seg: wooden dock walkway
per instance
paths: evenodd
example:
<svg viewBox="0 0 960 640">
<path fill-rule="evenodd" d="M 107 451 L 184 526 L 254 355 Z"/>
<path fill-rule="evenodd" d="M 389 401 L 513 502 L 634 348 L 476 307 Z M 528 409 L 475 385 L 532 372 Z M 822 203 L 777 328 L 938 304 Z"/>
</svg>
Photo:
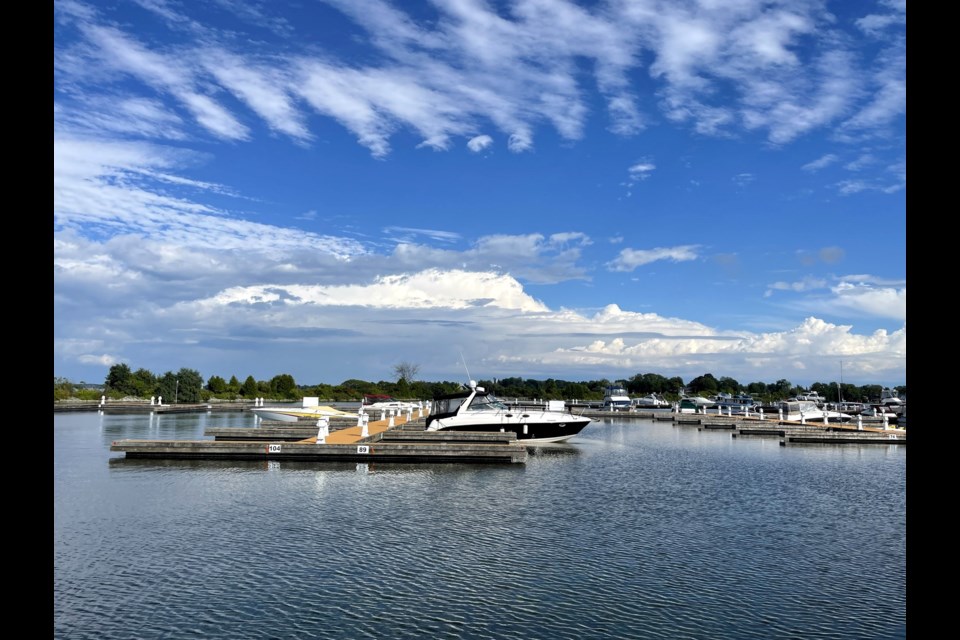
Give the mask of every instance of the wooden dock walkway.
<svg viewBox="0 0 960 640">
<path fill-rule="evenodd" d="M 395 462 L 525 463 L 528 455 L 526 446 L 518 442 L 514 433 L 427 432 L 421 428 L 405 428 L 407 421 L 403 416 L 370 422 L 366 426 L 366 435 L 362 425 L 344 426 L 333 430 L 318 443 L 319 427 L 294 423 L 279 423 L 266 427 L 208 429 L 205 435 L 214 435 L 214 440 L 173 441 L 167 440 L 120 440 L 112 442 L 110 450 L 124 453 L 127 458 L 248 460 L 297 460 L 320 461 Z"/>
<path fill-rule="evenodd" d="M 623 419 L 630 418 L 651 419 L 657 421 L 670 421 L 677 425 L 695 425 L 704 430 L 729 430 L 732 436 L 776 436 L 781 438 L 781 445 L 820 443 L 843 444 L 907 444 L 906 429 L 884 428 L 882 419 L 861 419 L 860 425 L 855 422 L 842 423 L 836 422 L 825 424 L 813 422 L 801 422 L 781 420 L 776 416 L 767 416 L 761 420 L 759 416 L 731 415 L 716 413 L 679 413 L 664 411 L 637 410 L 623 411 L 603 411 L 591 410 L 582 414 L 596 420 L 604 418 Z"/>
</svg>

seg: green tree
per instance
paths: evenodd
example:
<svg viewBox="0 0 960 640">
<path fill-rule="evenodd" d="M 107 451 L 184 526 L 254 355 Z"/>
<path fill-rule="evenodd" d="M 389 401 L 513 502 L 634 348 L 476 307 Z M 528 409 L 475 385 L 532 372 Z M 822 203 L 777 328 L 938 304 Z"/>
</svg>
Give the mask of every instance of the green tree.
<svg viewBox="0 0 960 640">
<path fill-rule="evenodd" d="M 176 375 L 174 401 L 181 403 L 196 403 L 201 402 L 202 398 L 203 379 L 199 372 L 195 370 L 186 368 L 181 368 Z"/>
<path fill-rule="evenodd" d="M 736 380 L 729 377 L 720 377 L 717 383 L 718 391 L 731 394 L 739 394 L 741 390 L 741 384 Z"/>
<path fill-rule="evenodd" d="M 222 377 L 214 375 L 209 378 L 207 382 L 207 389 L 214 394 L 219 395 L 225 394 L 227 390 L 227 383 Z"/>
<path fill-rule="evenodd" d="M 588 398 L 590 394 L 590 390 L 586 384 L 582 382 L 569 384 L 566 390 L 567 399 L 575 399 L 582 400 Z"/>
<path fill-rule="evenodd" d="M 252 375 L 247 377 L 240 389 L 240 394 L 247 399 L 258 397 L 259 389 L 256 381 Z"/>
<path fill-rule="evenodd" d="M 780 379 L 769 388 L 770 395 L 774 398 L 781 399 L 788 397 L 792 394 L 793 386 L 791 382 L 785 379 Z"/>
<path fill-rule="evenodd" d="M 109 392 L 112 391 L 120 395 L 132 395 L 136 393 L 136 389 L 134 384 L 131 370 L 128 364 L 123 363 L 119 363 L 110 367 L 105 382 L 105 391 Z"/>
<path fill-rule="evenodd" d="M 235 394 L 239 394 L 241 389 L 241 384 L 234 374 L 227 383 L 228 391 Z"/>
<path fill-rule="evenodd" d="M 685 384 L 682 378 L 678 376 L 670 378 L 670 382 L 673 387 L 675 391 L 679 392 L 685 385 Z"/>
<path fill-rule="evenodd" d="M 296 399 L 299 395 L 299 390 L 292 375 L 288 374 L 280 374 L 272 378 L 269 383 L 269 387 L 271 392 L 275 397 Z"/>
<path fill-rule="evenodd" d="M 65 378 L 54 376 L 54 401 L 64 400 L 68 398 L 73 397 L 75 389 L 73 384 Z"/>
<path fill-rule="evenodd" d="M 688 385 L 689 391 L 693 394 L 715 395 L 718 389 L 718 385 L 717 381 L 712 374 L 708 373 L 693 379 Z"/>
<path fill-rule="evenodd" d="M 157 379 L 156 391 L 161 401 L 167 404 L 175 404 L 178 388 L 177 376 L 172 371 L 168 371 Z"/>
<path fill-rule="evenodd" d="M 157 382 L 156 376 L 150 371 L 144 368 L 140 368 L 132 374 L 131 382 L 137 397 L 144 398 L 155 395 Z"/>
<path fill-rule="evenodd" d="M 349 379 L 342 382 L 337 388 L 340 393 L 344 394 L 347 398 L 356 399 L 360 399 L 365 394 L 374 394 L 380 392 L 375 384 L 370 382 L 356 379 Z"/>
</svg>

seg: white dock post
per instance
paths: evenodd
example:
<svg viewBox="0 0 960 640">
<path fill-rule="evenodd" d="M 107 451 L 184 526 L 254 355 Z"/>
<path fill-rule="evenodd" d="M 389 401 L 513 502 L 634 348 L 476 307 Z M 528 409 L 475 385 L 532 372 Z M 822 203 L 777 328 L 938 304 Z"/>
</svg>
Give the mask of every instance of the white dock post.
<svg viewBox="0 0 960 640">
<path fill-rule="evenodd" d="M 883 413 L 883 426 L 884 430 L 889 428 L 889 418 L 887 413 Z"/>
<path fill-rule="evenodd" d="M 857 417 L 857 429 L 861 431 L 863 430 L 862 418 L 862 414 L 858 414 Z"/>
<path fill-rule="evenodd" d="M 380 415 L 380 419 L 381 421 L 385 419 L 386 417 L 386 413 L 384 409 L 381 409 Z"/>
<path fill-rule="evenodd" d="M 151 406 L 154 406 L 155 404 L 155 396 L 151 396 L 151 400 L 150 402 Z"/>
<path fill-rule="evenodd" d="M 362 425 L 361 428 L 361 437 L 366 438 L 369 434 L 368 425 L 366 420 L 364 420 Z"/>
<path fill-rule="evenodd" d="M 778 410 L 778 419 L 779 421 L 783 421 L 783 410 L 784 409 L 780 408 Z"/>
<path fill-rule="evenodd" d="M 764 420 L 764 414 L 762 406 L 759 410 L 759 420 L 762 421 Z"/>
<path fill-rule="evenodd" d="M 158 406 L 162 406 L 162 396 L 158 396 L 158 403 L 157 401 Z"/>
<path fill-rule="evenodd" d="M 391 427 L 395 426 L 394 417 L 392 410 L 388 419 L 388 427 Z"/>
<path fill-rule="evenodd" d="M 102 407 L 105 403 L 106 399 L 104 395 L 102 395 L 100 401 L 100 407 Z"/>
<path fill-rule="evenodd" d="M 363 419 L 364 413 L 362 407 L 361 408 L 358 412 L 357 417 L 357 426 L 361 426 Z"/>
<path fill-rule="evenodd" d="M 328 434 L 328 419 L 324 417 L 317 420 L 318 431 L 316 444 L 325 444 L 325 438 Z"/>
<path fill-rule="evenodd" d="M 805 424 L 805 416 L 802 412 L 801 415 L 801 421 L 800 419 L 801 424 Z"/>
<path fill-rule="evenodd" d="M 829 415 L 825 413 L 823 417 L 824 421 L 824 424 L 827 425 L 829 424 Z"/>
</svg>

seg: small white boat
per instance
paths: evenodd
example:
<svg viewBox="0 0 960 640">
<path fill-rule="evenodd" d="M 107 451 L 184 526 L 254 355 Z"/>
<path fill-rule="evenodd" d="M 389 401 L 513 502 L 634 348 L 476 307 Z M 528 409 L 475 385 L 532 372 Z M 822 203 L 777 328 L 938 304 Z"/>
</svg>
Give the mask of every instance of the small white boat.
<svg viewBox="0 0 960 640">
<path fill-rule="evenodd" d="M 401 412 L 417 409 L 422 407 L 421 403 L 397 400 L 391 396 L 382 394 L 366 394 L 362 400 L 361 411 L 393 410 Z"/>
<path fill-rule="evenodd" d="M 666 408 L 671 406 L 671 403 L 660 394 L 652 393 L 645 396 L 633 398 L 631 402 L 635 408 L 651 409 L 652 408 Z"/>
<path fill-rule="evenodd" d="M 796 395 L 792 400 L 799 401 L 807 401 L 814 402 L 816 406 L 821 407 L 825 404 L 826 401 L 824 397 L 819 395 L 818 391 L 805 391 Z"/>
<path fill-rule="evenodd" d="M 678 404 L 678 413 L 704 413 L 707 408 L 715 406 L 714 400 L 698 396 L 691 396 L 683 395 Z"/>
<path fill-rule="evenodd" d="M 431 411 L 426 420 L 426 431 L 493 432 L 515 432 L 518 441 L 528 444 L 563 442 L 578 434 L 591 422 L 590 418 L 573 414 L 562 408 L 562 401 L 558 401 L 562 410 L 555 410 L 552 406 L 546 410 L 527 408 L 511 408 L 471 380 L 464 391 L 435 397 Z"/>
<path fill-rule="evenodd" d="M 288 406 L 254 407 L 250 410 L 261 419 L 290 422 L 298 422 L 301 418 L 310 419 L 319 419 L 324 417 L 349 416 L 356 416 L 356 414 L 339 410 L 329 406 L 319 405 L 319 397 L 303 397 L 300 407 L 287 405 Z"/>
</svg>

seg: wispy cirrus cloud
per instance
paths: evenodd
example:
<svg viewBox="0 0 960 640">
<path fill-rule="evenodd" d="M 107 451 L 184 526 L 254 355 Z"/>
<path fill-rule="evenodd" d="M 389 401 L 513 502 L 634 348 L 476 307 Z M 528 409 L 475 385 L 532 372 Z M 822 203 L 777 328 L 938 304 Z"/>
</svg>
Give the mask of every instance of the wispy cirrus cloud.
<svg viewBox="0 0 960 640">
<path fill-rule="evenodd" d="M 905 73 L 903 47 L 895 35 L 884 39 L 882 26 L 904 21 L 903 7 L 887 5 L 889 13 L 862 17 L 860 26 L 884 43 L 867 74 L 840 37 L 832 37 L 835 18 L 817 4 L 781 6 L 750 1 L 729 5 L 686 6 L 669 3 L 583 7 L 560 1 L 510 3 L 499 9 L 480 3 L 440 3 L 433 21 L 420 21 L 401 6 L 377 0 L 361 2 L 331 1 L 327 3 L 360 27 L 380 58 L 347 63 L 319 49 L 296 47 L 295 26 L 258 5 L 221 5 L 253 23 L 272 20 L 273 32 L 290 41 L 287 54 L 265 56 L 255 41 L 242 48 L 231 43 L 231 37 L 189 18 L 185 8 L 158 1 L 141 0 L 141 6 L 183 29 L 178 46 L 160 46 L 127 33 L 82 2 L 60 2 L 55 5 L 62 23 L 78 28 L 86 43 L 58 53 L 57 64 L 102 80 L 107 73 L 123 74 L 176 101 L 207 133 L 230 140 L 247 140 L 252 132 L 223 92 L 233 95 L 274 130 L 303 143 L 315 139 L 308 126 L 310 111 L 335 119 L 378 158 L 390 153 L 392 137 L 405 130 L 417 133 L 423 146 L 448 150 L 453 137 L 466 137 L 481 145 L 473 133 L 486 122 L 502 131 L 512 152 L 532 151 L 537 127 L 548 123 L 565 139 L 580 140 L 593 107 L 587 99 L 584 70 L 606 103 L 607 128 L 620 136 L 640 133 L 655 111 L 706 135 L 730 135 L 742 131 L 765 130 L 771 143 L 784 144 L 814 129 L 842 125 L 850 135 L 879 127 L 905 110 Z M 655 83 L 641 88 L 632 80 L 645 71 Z M 819 49 L 800 46 L 815 35 L 823 45 Z M 873 96 L 862 109 L 853 104 L 863 95 Z M 96 60 L 96 67 L 82 68 L 83 59 Z"/>
<path fill-rule="evenodd" d="M 695 260 L 699 257 L 698 250 L 701 248 L 697 245 L 684 245 L 675 247 L 660 247 L 652 249 L 642 250 L 627 248 L 621 250 L 617 258 L 607 264 L 607 268 L 612 271 L 632 271 L 641 266 L 663 260 L 673 262 L 679 262 Z"/>
</svg>

